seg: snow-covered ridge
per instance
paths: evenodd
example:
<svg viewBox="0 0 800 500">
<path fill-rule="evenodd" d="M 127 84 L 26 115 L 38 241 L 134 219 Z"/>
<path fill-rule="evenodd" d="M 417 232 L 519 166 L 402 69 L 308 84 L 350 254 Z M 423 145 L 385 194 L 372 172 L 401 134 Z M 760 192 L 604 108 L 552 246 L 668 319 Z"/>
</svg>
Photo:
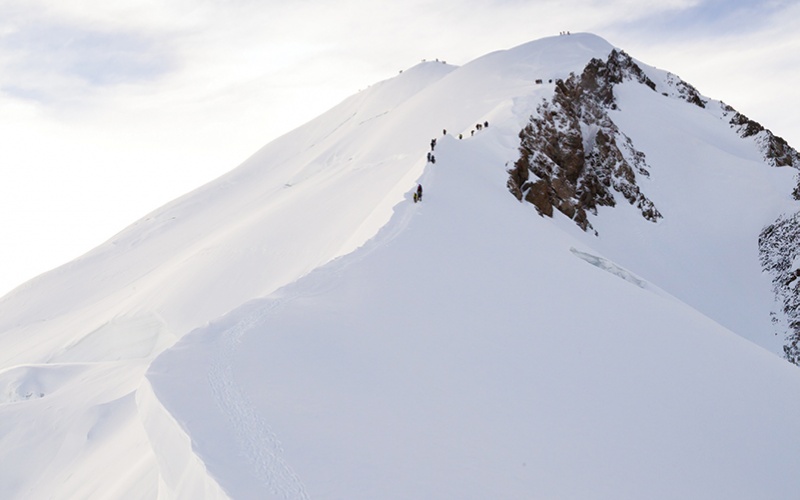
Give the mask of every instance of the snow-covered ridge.
<svg viewBox="0 0 800 500">
<path fill-rule="evenodd" d="M 615 47 L 592 34 L 551 37 L 487 55 L 458 68 L 428 61 L 372 86 L 261 149 L 236 170 L 150 214 L 82 258 L 37 278 L 0 301 L 0 472 L 2 498 L 529 498 L 531 493 L 578 498 L 650 498 L 790 496 L 798 487 L 793 469 L 800 443 L 793 430 L 800 410 L 792 397 L 800 384 L 795 368 L 777 357 L 783 347 L 770 330 L 771 284 L 758 265 L 756 235 L 781 214 L 796 212 L 794 171 L 768 167 L 754 138 L 741 138 L 718 102 L 701 96 L 704 108 L 692 102 L 690 87 L 636 60 L 644 77 L 614 83 L 614 104 L 596 123 L 580 123 L 580 144 L 588 151 L 609 136 L 635 174 L 635 185 L 663 217 L 654 222 L 642 217 L 641 207 L 616 199 L 621 183 L 589 214 L 598 236 L 585 233 L 559 211 L 545 219 L 507 193 L 507 168 L 519 158 L 519 132 L 557 91 L 555 83 L 582 73 L 591 60 L 607 61 Z M 426 188 L 422 204 L 414 204 L 409 196 L 419 182 Z"/>
</svg>

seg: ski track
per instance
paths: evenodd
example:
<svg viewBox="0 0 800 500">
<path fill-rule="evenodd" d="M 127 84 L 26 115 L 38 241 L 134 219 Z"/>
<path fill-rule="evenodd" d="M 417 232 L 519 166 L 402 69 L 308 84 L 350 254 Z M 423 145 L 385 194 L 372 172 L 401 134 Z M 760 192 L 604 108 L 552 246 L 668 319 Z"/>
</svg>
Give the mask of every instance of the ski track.
<svg viewBox="0 0 800 500">
<path fill-rule="evenodd" d="M 276 434 L 256 411 L 251 401 L 239 388 L 234 379 L 232 364 L 234 355 L 243 335 L 262 320 L 265 315 L 279 305 L 280 301 L 276 301 L 269 307 L 260 309 L 244 318 L 222 333 L 218 354 L 210 369 L 209 380 L 215 401 L 231 425 L 235 434 L 238 448 L 246 458 L 254 474 L 272 494 L 288 500 L 306 500 L 310 499 L 300 478 L 283 458 L 283 448 Z"/>
</svg>

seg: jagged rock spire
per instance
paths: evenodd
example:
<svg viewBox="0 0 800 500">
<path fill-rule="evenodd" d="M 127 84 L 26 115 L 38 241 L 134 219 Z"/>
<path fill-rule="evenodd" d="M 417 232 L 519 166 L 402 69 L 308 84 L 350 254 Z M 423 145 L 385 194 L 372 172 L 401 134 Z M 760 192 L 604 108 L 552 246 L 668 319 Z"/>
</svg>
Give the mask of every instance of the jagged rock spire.
<svg viewBox="0 0 800 500">
<path fill-rule="evenodd" d="M 595 58 L 590 61 L 580 76 L 573 74 L 565 80 L 557 80 L 552 102 L 543 101 L 520 134 L 520 158 L 509 172 L 509 189 L 517 198 L 532 203 L 542 215 L 552 216 L 554 208 L 570 217 L 584 230 L 592 229 L 588 214 L 597 214 L 597 206 L 616 206 L 614 192 L 620 193 L 628 202 L 637 207 L 647 220 L 655 221 L 662 217 L 655 205 L 641 192 L 636 182 L 637 176 L 649 176 L 645 155 L 634 147 L 631 139 L 621 132 L 608 115 L 608 110 L 617 108 L 613 87 L 627 79 L 635 80 L 655 90 L 655 85 L 626 52 L 613 50 L 605 62 Z"/>
</svg>

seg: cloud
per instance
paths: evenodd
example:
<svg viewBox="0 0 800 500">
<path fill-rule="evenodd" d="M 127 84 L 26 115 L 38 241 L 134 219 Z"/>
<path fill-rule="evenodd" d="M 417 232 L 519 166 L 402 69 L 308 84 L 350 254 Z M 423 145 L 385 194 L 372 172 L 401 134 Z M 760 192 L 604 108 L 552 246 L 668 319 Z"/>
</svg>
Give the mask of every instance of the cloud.
<svg viewBox="0 0 800 500">
<path fill-rule="evenodd" d="M 25 27 L 13 34 L 3 37 L 0 47 L 13 55 L 15 62 L 8 70 L 37 76 L 58 73 L 70 78 L 77 78 L 92 85 L 107 85 L 154 79 L 167 72 L 173 67 L 169 55 L 164 53 L 163 42 L 135 33 L 115 33 L 89 30 L 74 26 L 41 25 Z"/>
<path fill-rule="evenodd" d="M 170 48 L 169 38 L 162 34 L 158 36 L 148 31 L 92 24 L 68 19 L 54 19 L 45 13 L 38 15 L 30 10 L 0 9 L 0 15 L 6 20 L 0 29 L 0 90 L 11 96 L 55 105 L 80 99 L 99 87 L 156 81 L 176 69 L 177 62 Z"/>
<path fill-rule="evenodd" d="M 652 11 L 633 19 L 616 19 L 609 23 L 608 28 L 617 31 L 623 31 L 640 37 L 658 40 L 662 43 L 702 38 L 707 39 L 730 36 L 743 36 L 766 29 L 775 24 L 777 16 L 794 6 L 794 2 L 785 0 L 693 0 L 695 1 L 674 4 L 670 8 Z"/>
<path fill-rule="evenodd" d="M 706 96 L 724 101 L 786 139 L 795 147 L 800 147 L 800 126 L 795 118 L 797 114 L 794 84 L 800 75 L 800 36 L 796 29 L 796 19 L 800 18 L 800 5 L 793 1 L 719 0 L 704 0 L 670 12 L 645 17 L 635 23 L 627 22 L 613 23 L 604 29 L 609 41 L 625 49 L 634 57 L 673 72 L 695 86 Z"/>
</svg>

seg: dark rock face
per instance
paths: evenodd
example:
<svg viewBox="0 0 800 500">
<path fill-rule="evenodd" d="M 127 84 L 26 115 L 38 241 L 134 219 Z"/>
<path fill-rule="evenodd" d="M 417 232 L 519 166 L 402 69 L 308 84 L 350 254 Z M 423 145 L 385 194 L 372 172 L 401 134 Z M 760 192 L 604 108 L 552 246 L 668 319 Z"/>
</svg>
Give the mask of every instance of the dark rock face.
<svg viewBox="0 0 800 500">
<path fill-rule="evenodd" d="M 764 228 L 759 236 L 759 252 L 762 270 L 772 276 L 773 291 L 786 321 L 783 351 L 786 359 L 795 364 L 800 366 L 800 212 L 780 217 L 777 221 Z M 760 124 L 748 118 L 727 105 L 723 105 L 725 116 L 732 115 L 730 125 L 735 128 L 742 138 L 754 137 L 763 155 L 765 162 L 775 167 L 792 167 L 800 170 L 800 154 L 783 139 L 774 135 Z M 793 190 L 793 197 L 800 201 L 800 182 Z M 778 314 L 773 312 L 773 322 L 778 323 Z"/>
<path fill-rule="evenodd" d="M 669 80 L 670 85 L 675 87 L 677 91 L 678 97 L 701 108 L 705 108 L 707 103 L 700 95 L 696 88 L 681 79 L 674 76 L 675 75 L 670 75 Z"/>
<path fill-rule="evenodd" d="M 686 82 L 676 75 L 668 72 L 665 76 L 664 81 L 664 86 L 661 90 L 661 95 L 674 98 L 680 99 L 699 107 L 705 109 L 708 101 L 704 99 L 696 88 L 690 84 Z"/>
<path fill-rule="evenodd" d="M 775 167 L 782 167 L 787 166 L 800 169 L 800 154 L 782 138 L 775 135 L 759 123 L 754 121 L 727 105 L 723 103 L 723 116 L 732 116 L 729 122 L 730 126 L 736 129 L 741 138 L 754 137 L 767 163 Z M 800 185 L 795 190 L 795 198 L 800 200 Z"/>
<path fill-rule="evenodd" d="M 646 76 L 639 66 L 635 64 L 630 56 L 623 51 L 612 50 L 608 58 L 605 62 L 598 59 L 592 59 L 585 68 L 580 79 L 580 86 L 583 92 L 594 95 L 598 103 L 611 109 L 616 109 L 616 104 L 613 93 L 613 87 L 627 79 L 631 79 L 646 85 L 652 89 L 656 89 L 655 83 Z"/>
<path fill-rule="evenodd" d="M 656 90 L 656 86 L 626 53 L 613 50 L 605 62 L 593 58 L 580 76 L 572 75 L 566 80 L 556 80 L 554 97 L 551 102 L 543 101 L 520 134 L 520 158 L 509 172 L 508 188 L 517 198 L 532 203 L 542 215 L 552 216 L 554 208 L 571 218 L 584 230 L 592 229 L 588 214 L 597 214 L 598 206 L 615 206 L 614 192 L 620 193 L 628 202 L 637 207 L 646 219 L 655 222 L 662 216 L 653 204 L 640 190 L 636 183 L 636 175 L 649 176 L 644 154 L 634 148 L 631 140 L 621 132 L 608 115 L 608 110 L 617 108 L 612 88 L 629 78 Z"/>
<path fill-rule="evenodd" d="M 759 252 L 762 269 L 772 276 L 773 291 L 786 319 L 788 328 L 786 333 L 783 347 L 785 356 L 792 363 L 800 365 L 800 212 L 796 214 L 782 217 L 762 231 L 759 237 Z M 773 321 L 778 321 L 773 312 Z"/>
</svg>

